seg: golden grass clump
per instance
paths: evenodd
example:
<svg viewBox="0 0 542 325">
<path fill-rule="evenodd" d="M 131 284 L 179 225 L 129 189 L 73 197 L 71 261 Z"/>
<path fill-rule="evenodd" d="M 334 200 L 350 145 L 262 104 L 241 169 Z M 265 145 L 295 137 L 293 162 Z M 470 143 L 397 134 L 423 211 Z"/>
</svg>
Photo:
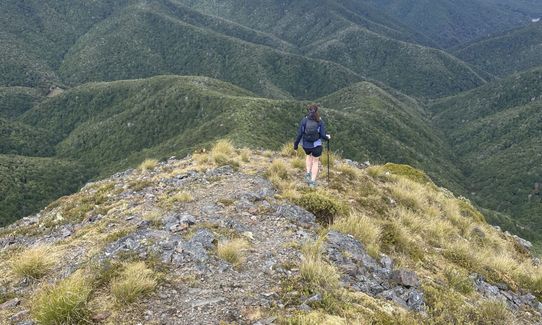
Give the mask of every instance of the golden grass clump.
<svg viewBox="0 0 542 325">
<path fill-rule="evenodd" d="M 160 203 L 159 203 L 162 207 L 169 208 L 173 206 L 174 204 L 179 203 L 186 203 L 191 202 L 194 200 L 193 196 L 189 193 L 183 191 L 172 195 L 165 195 L 160 198 Z"/>
<path fill-rule="evenodd" d="M 291 159 L 291 166 L 294 168 L 305 171 L 306 167 L 306 164 L 305 159 L 300 158 L 296 157 Z"/>
<path fill-rule="evenodd" d="M 44 246 L 38 246 L 25 251 L 16 256 L 11 262 L 11 268 L 14 273 L 20 277 L 37 279 L 42 277 L 49 273 L 54 267 L 56 262 L 56 258 L 50 247 Z"/>
<path fill-rule="evenodd" d="M 146 159 L 139 165 L 138 169 L 142 171 L 146 171 L 154 169 L 157 165 L 158 164 L 158 160 L 154 159 Z"/>
<path fill-rule="evenodd" d="M 92 289 L 87 278 L 80 271 L 54 285 L 47 285 L 40 289 L 32 300 L 31 307 L 31 314 L 36 321 L 40 324 L 46 325 L 67 324 L 79 324 L 88 322 L 89 312 L 87 306 L 88 299 Z"/>
<path fill-rule="evenodd" d="M 241 160 L 246 163 L 250 161 L 250 157 L 252 154 L 252 153 L 249 149 L 245 148 L 243 148 L 242 150 L 241 148 L 240 154 Z"/>
<path fill-rule="evenodd" d="M 146 266 L 145 263 L 140 261 L 141 262 L 135 262 L 125 265 L 119 276 L 111 281 L 111 292 L 118 303 L 127 304 L 134 302 L 141 296 L 153 291 L 157 284 L 156 278 L 153 271 Z"/>
<path fill-rule="evenodd" d="M 456 291 L 462 294 L 467 295 L 473 292 L 475 290 L 473 281 L 469 277 L 467 273 L 459 269 L 455 268 L 449 268 L 444 271 L 444 275 L 448 283 L 449 287 L 453 288 Z"/>
<path fill-rule="evenodd" d="M 337 219 L 331 228 L 340 232 L 352 235 L 355 238 L 367 246 L 368 252 L 373 256 L 377 256 L 379 251 L 379 245 L 378 243 L 380 238 L 381 230 L 377 223 L 369 217 L 358 212 L 351 212 L 348 216 Z"/>
<path fill-rule="evenodd" d="M 333 290 L 339 287 L 339 274 L 335 267 L 323 260 L 322 255 L 321 241 L 317 241 L 315 242 L 309 242 L 304 244 L 301 250 L 304 258 L 300 266 L 300 270 L 301 278 L 311 286 L 315 290 L 321 288 L 329 290 Z"/>
<path fill-rule="evenodd" d="M 423 211 L 427 210 L 429 206 L 427 201 L 428 189 L 424 186 L 411 180 L 404 178 L 399 177 L 397 181 L 391 188 L 393 196 L 399 204 L 409 209 Z"/>
<path fill-rule="evenodd" d="M 477 270 L 480 264 L 479 257 L 476 252 L 474 252 L 471 244 L 465 241 L 460 242 L 450 242 L 447 247 L 444 251 L 444 256 L 450 261 L 454 263 L 459 266 L 463 267 L 469 270 Z"/>
<path fill-rule="evenodd" d="M 246 259 L 245 255 L 245 251 L 251 246 L 245 239 L 239 238 L 228 240 L 219 242 L 217 248 L 217 253 L 220 258 L 226 261 L 235 266 L 238 266 L 244 263 Z"/>
<path fill-rule="evenodd" d="M 214 145 L 211 150 L 211 155 L 214 156 L 220 154 L 228 156 L 232 156 L 235 151 L 235 149 L 231 141 L 226 139 L 222 139 L 222 140 L 217 141 Z"/>
<path fill-rule="evenodd" d="M 287 166 L 284 161 L 280 160 L 274 160 L 267 170 L 266 175 L 270 180 L 277 179 L 286 180 L 288 177 L 288 171 Z"/>
<path fill-rule="evenodd" d="M 163 222 L 163 212 L 159 210 L 153 210 L 148 212 L 143 215 L 142 219 L 149 222 L 152 226 L 157 227 L 161 226 Z"/>
<path fill-rule="evenodd" d="M 477 306 L 476 311 L 476 319 L 478 324 L 493 324 L 497 325 L 501 324 L 503 325 L 514 324 L 514 317 L 511 311 L 507 307 L 506 303 L 502 301 L 496 300 L 484 300 Z"/>
</svg>

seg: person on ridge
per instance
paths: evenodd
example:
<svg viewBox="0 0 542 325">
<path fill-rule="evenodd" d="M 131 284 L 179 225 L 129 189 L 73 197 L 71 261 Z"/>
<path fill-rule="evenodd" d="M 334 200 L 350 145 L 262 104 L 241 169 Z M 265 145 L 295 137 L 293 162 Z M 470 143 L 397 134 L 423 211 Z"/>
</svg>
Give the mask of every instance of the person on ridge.
<svg viewBox="0 0 542 325">
<path fill-rule="evenodd" d="M 310 187 L 312 188 L 316 186 L 316 179 L 319 169 L 319 158 L 322 154 L 323 151 L 322 140 L 328 140 L 331 138 L 329 134 L 326 134 L 325 125 L 320 116 L 318 111 L 320 106 L 313 104 L 308 107 L 308 115 L 303 118 L 298 129 L 297 136 L 294 143 L 294 150 L 297 151 L 299 143 L 303 139 L 302 147 L 306 154 L 306 172 L 305 179 Z"/>
</svg>

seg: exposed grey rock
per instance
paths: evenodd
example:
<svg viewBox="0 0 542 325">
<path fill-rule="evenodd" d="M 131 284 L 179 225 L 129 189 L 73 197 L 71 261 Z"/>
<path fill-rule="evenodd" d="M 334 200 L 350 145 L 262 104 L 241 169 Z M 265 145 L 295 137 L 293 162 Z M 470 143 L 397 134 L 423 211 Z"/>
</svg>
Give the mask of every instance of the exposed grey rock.
<svg viewBox="0 0 542 325">
<path fill-rule="evenodd" d="M 35 325 L 35 322 L 31 320 L 24 320 L 26 321 L 22 321 L 16 324 L 17 325 Z"/>
<path fill-rule="evenodd" d="M 364 246 L 358 241 L 351 236 L 334 231 L 330 231 L 327 236 L 327 240 L 325 251 L 327 258 L 338 267 L 343 275 L 342 279 L 345 284 L 356 290 L 378 297 L 393 301 L 405 308 L 416 311 L 422 311 L 425 309 L 423 293 L 417 289 L 419 282 L 417 275 L 413 272 L 405 270 L 399 270 L 393 271 L 393 261 L 385 255 L 381 256 L 380 263 L 371 257 L 365 250 Z"/>
<path fill-rule="evenodd" d="M 308 228 L 316 224 L 316 218 L 313 214 L 298 206 L 292 205 L 282 205 L 277 208 L 275 215 L 279 217 L 285 218 L 302 226 Z"/>
<path fill-rule="evenodd" d="M 230 175 L 234 173 L 232 166 L 228 165 L 224 165 L 226 166 L 221 166 L 214 169 L 208 170 L 206 173 L 206 175 L 211 176 Z"/>
<path fill-rule="evenodd" d="M 304 303 L 306 304 L 315 303 L 313 302 L 318 302 L 322 301 L 322 295 L 319 293 L 316 294 L 306 299 Z"/>
<path fill-rule="evenodd" d="M 520 237 L 516 235 L 513 235 L 513 239 L 517 242 L 518 245 L 527 251 L 530 252 L 533 246 L 531 242 Z"/>
<path fill-rule="evenodd" d="M 25 318 L 30 314 L 30 311 L 26 309 L 24 310 L 19 311 L 21 312 L 16 313 L 9 318 L 10 321 L 13 322 L 13 323 L 22 321 Z"/>
<path fill-rule="evenodd" d="M 211 232 L 206 229 L 199 229 L 189 242 L 199 243 L 203 247 L 207 249 L 213 249 L 216 243 L 216 240 L 214 236 Z"/>
<path fill-rule="evenodd" d="M 409 288 L 410 287 L 417 287 L 419 284 L 419 280 L 415 272 L 403 269 L 393 271 L 392 276 L 393 280 L 398 284 Z"/>
<path fill-rule="evenodd" d="M 0 305 L 0 310 L 4 309 L 13 308 L 17 306 L 21 303 L 21 300 L 18 298 L 14 298 L 12 299 L 7 301 L 1 304 Z"/>
</svg>

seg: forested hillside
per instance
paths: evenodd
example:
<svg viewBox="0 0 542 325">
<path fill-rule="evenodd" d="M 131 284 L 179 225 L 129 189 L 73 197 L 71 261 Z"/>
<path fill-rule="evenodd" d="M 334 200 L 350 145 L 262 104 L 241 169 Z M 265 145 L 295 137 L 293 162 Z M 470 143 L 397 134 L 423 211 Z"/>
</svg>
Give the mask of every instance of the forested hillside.
<svg viewBox="0 0 542 325">
<path fill-rule="evenodd" d="M 527 199 L 535 184 L 542 180 L 542 140 L 542 69 L 538 68 L 521 74 L 512 75 L 508 78 L 466 93 L 437 101 L 432 107 L 437 125 L 447 136 L 455 151 L 466 166 L 466 178 L 464 183 L 480 205 L 492 208 L 512 215 L 526 226 L 525 232 L 530 234 L 532 238 L 539 238 L 542 228 L 542 203 L 539 198 Z"/>
<path fill-rule="evenodd" d="M 469 44 L 453 51 L 456 56 L 492 74 L 503 77 L 513 73 L 527 70 L 542 65 L 542 24 L 541 22 L 528 24 L 528 26 L 517 29 Z"/>
</svg>

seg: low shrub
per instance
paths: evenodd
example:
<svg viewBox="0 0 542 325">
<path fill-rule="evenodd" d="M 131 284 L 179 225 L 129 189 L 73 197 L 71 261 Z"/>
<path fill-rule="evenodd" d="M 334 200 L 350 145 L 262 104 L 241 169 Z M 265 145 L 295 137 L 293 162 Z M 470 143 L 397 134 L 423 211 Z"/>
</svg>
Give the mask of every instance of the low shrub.
<svg viewBox="0 0 542 325">
<path fill-rule="evenodd" d="M 431 179 L 423 172 L 408 165 L 388 163 L 383 166 L 385 171 L 388 171 L 393 174 L 405 177 L 415 182 L 422 183 L 420 184 L 432 183 Z"/>
<path fill-rule="evenodd" d="M 341 202 L 341 201 L 330 195 L 315 191 L 311 191 L 302 195 L 301 197 L 295 200 L 295 203 L 301 206 L 310 212 L 314 214 L 319 222 L 325 224 L 332 224 L 334 220 L 337 216 L 346 214 L 348 210 L 345 204 Z"/>
</svg>

